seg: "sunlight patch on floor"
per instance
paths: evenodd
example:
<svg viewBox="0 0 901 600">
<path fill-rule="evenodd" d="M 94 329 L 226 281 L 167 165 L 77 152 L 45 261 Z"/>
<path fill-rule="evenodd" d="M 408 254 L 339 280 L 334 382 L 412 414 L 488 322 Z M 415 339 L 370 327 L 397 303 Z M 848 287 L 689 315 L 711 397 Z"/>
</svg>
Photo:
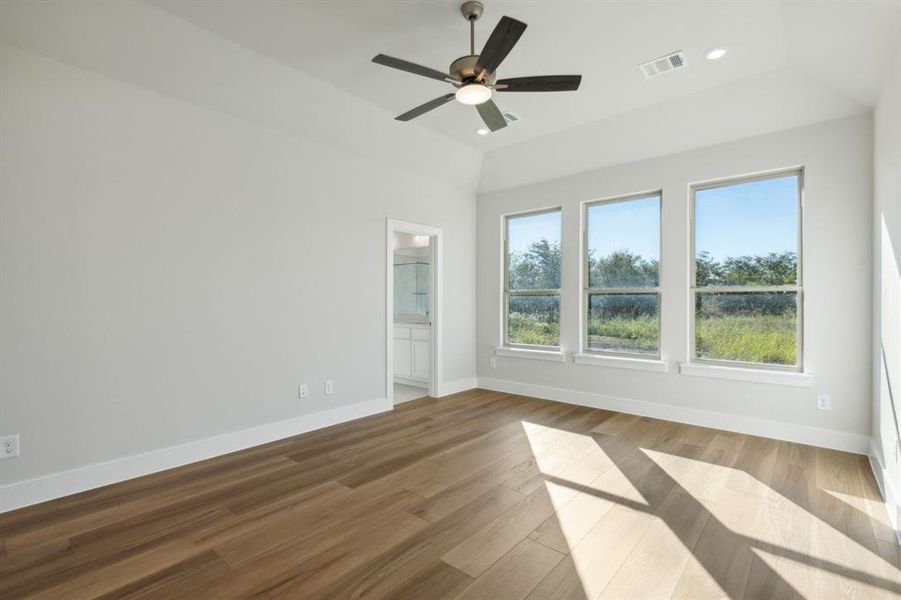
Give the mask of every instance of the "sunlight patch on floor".
<svg viewBox="0 0 901 600">
<path fill-rule="evenodd" d="M 853 494 L 845 493 L 827 489 L 821 490 L 839 501 L 867 515 L 884 526 L 891 536 L 892 526 L 889 519 L 888 513 L 885 509 L 881 499 L 876 498 L 872 499 Z M 891 541 L 891 537 L 886 537 Z"/>
<path fill-rule="evenodd" d="M 564 553 L 572 551 L 572 558 L 577 571 L 584 569 L 592 570 L 590 556 L 596 556 L 597 545 L 603 543 L 597 536 L 603 536 L 605 529 L 599 526 L 607 513 L 616 506 L 625 511 L 636 512 L 643 523 L 649 517 L 642 512 L 617 504 L 618 500 L 630 502 L 646 509 L 648 504 L 625 474 L 620 470 L 591 436 L 524 422 L 523 426 L 538 467 L 545 480 L 546 490 L 556 512 L 547 523 L 533 534 L 532 538 Z M 585 544 L 580 551 L 576 549 L 584 539 Z M 553 438 L 553 444 L 548 443 Z"/>
<path fill-rule="evenodd" d="M 879 512 L 878 505 L 864 497 L 815 488 L 783 491 L 800 494 L 794 500 L 777 491 L 747 471 L 715 463 L 726 446 L 687 450 L 705 458 L 694 458 L 642 447 L 626 448 L 616 446 L 615 461 L 594 437 L 526 422 L 521 423 L 555 513 L 528 537 L 566 555 L 588 598 L 626 596 L 640 581 L 642 589 L 652 589 L 662 597 L 678 597 L 684 594 L 726 598 L 749 582 L 762 587 L 745 593 L 829 597 L 863 583 L 875 598 L 887 595 L 899 578 L 899 570 L 865 545 L 867 534 L 857 522 Z M 655 501 L 653 506 L 639 490 Z M 624 565 L 621 571 L 608 565 Z"/>
</svg>

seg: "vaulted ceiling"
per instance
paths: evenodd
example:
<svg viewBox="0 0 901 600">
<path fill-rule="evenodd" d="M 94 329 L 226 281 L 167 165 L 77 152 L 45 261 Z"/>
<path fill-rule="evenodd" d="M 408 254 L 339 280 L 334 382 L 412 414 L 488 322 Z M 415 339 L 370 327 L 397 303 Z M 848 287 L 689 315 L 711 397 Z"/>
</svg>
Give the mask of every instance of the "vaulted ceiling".
<svg viewBox="0 0 901 600">
<path fill-rule="evenodd" d="M 343 149 L 396 168 L 438 178 L 458 187 L 486 192 L 869 112 L 882 85 L 891 43 L 901 35 L 901 0 L 755 1 L 750 0 L 596 1 L 543 0 L 512 2 L 485 0 L 485 14 L 477 24 L 477 50 L 503 14 L 525 21 L 529 28 L 498 71 L 501 77 L 579 73 L 584 77 L 579 92 L 532 94 L 497 93 L 497 104 L 521 120 L 487 137 L 474 133 L 482 124 L 475 110 L 453 102 L 408 123 L 393 121 L 394 116 L 451 90 L 447 84 L 373 64 L 371 58 L 381 52 L 441 70 L 468 51 L 468 26 L 458 11 L 461 0 L 410 1 L 364 0 L 98 0 L 92 2 L 7 0 L 0 2 L 0 41 L 77 67 L 328 146 Z M 678 49 L 686 53 L 687 67 L 648 80 L 637 65 Z M 730 52 L 713 63 L 703 58 L 706 50 L 722 46 Z"/>
<path fill-rule="evenodd" d="M 578 93 L 498 94 L 496 100 L 502 110 L 515 113 L 522 121 L 483 138 L 473 133 L 482 123 L 473 109 L 453 102 L 401 127 L 424 127 L 486 152 L 657 106 L 670 115 L 667 103 L 721 88 L 750 87 L 755 93 L 727 95 L 730 105 L 724 108 L 741 120 L 743 114 L 753 115 L 760 96 L 783 96 L 790 107 L 814 97 L 824 116 L 866 111 L 872 105 L 882 80 L 886 47 L 897 32 L 899 1 L 785 2 L 778 1 L 604 2 L 577 1 L 509 2 L 485 0 L 485 13 L 476 28 L 477 51 L 503 14 L 528 23 L 527 31 L 499 70 L 502 77 L 579 72 L 585 77 Z M 151 0 L 155 5 L 255 51 L 307 73 L 396 114 L 449 91 L 447 84 L 374 65 L 369 59 L 381 52 L 442 70 L 456 58 L 468 53 L 468 25 L 459 14 L 459 1 L 412 2 L 256 0 Z M 687 53 L 687 68 L 648 80 L 640 73 L 637 64 L 677 50 Z M 705 51 L 718 45 L 730 49 L 725 58 L 714 62 L 704 60 Z"/>
</svg>

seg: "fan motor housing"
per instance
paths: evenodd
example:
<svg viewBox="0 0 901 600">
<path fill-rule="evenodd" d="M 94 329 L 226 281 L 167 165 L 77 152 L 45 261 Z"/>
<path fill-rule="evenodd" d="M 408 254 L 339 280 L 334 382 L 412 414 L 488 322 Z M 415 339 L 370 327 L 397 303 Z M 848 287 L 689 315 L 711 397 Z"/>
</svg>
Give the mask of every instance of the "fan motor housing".
<svg viewBox="0 0 901 600">
<path fill-rule="evenodd" d="M 468 55 L 459 58 L 452 62 L 449 68 L 449 73 L 454 76 L 460 79 L 463 84 L 467 83 L 476 78 L 478 74 L 475 70 L 479 55 Z M 493 84 L 495 80 L 495 75 L 491 72 L 484 82 L 489 84 Z M 454 84 L 459 86 L 460 84 Z"/>
</svg>

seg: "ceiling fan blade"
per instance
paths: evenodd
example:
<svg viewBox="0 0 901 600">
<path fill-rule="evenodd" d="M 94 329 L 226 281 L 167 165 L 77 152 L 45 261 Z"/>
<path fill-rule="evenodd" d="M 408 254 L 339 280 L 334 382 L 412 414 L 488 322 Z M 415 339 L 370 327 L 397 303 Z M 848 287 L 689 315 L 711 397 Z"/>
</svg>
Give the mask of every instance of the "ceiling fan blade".
<svg viewBox="0 0 901 600">
<path fill-rule="evenodd" d="M 496 131 L 507 126 L 507 122 L 499 109 L 493 101 L 489 99 L 489 100 L 476 106 L 478 112 L 490 131 Z"/>
<path fill-rule="evenodd" d="M 578 89 L 581 81 L 582 75 L 550 75 L 546 76 L 521 77 L 498 80 L 496 83 L 498 92 L 545 92 L 574 91 Z"/>
<path fill-rule="evenodd" d="M 425 103 L 403 114 L 396 117 L 395 120 L 404 121 L 408 121 L 434 109 L 446 103 L 455 97 L 455 93 L 450 93 Z"/>
<path fill-rule="evenodd" d="M 456 78 L 448 74 L 404 60 L 388 56 L 383 54 L 379 54 L 372 59 L 372 62 L 407 72 L 434 79 L 442 81 L 451 80 L 456 80 Z"/>
<path fill-rule="evenodd" d="M 506 16 L 503 16 L 491 34 L 478 58 L 476 66 L 476 74 L 484 69 L 491 73 L 493 73 L 509 53 L 522 35 L 526 28 L 526 24 Z"/>
</svg>

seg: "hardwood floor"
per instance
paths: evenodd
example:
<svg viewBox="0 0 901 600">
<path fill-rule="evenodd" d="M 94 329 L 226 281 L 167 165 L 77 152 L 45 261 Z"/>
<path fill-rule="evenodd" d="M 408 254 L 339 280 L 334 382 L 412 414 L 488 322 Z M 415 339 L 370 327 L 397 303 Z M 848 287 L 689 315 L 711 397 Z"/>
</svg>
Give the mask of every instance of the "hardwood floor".
<svg viewBox="0 0 901 600">
<path fill-rule="evenodd" d="M 401 405 L 394 411 L 180 468 L 0 515 L 0 598 L 231 598 L 235 597 L 484 599 L 707 598 L 901 598 L 901 554 L 864 456 L 481 390 L 435 400 L 426 398 Z"/>
</svg>

